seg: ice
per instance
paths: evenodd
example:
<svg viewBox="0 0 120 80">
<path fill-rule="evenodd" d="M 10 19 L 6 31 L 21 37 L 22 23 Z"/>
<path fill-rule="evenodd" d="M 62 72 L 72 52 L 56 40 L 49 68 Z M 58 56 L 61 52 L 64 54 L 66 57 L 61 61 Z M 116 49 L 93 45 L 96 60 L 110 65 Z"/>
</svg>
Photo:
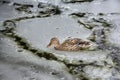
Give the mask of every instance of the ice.
<svg viewBox="0 0 120 80">
<path fill-rule="evenodd" d="M 110 32 L 107 37 L 108 41 L 109 41 L 110 45 L 113 45 L 119 47 L 120 43 L 119 44 L 120 37 L 119 33 L 120 33 L 119 29 L 120 21 L 119 23 L 120 17 L 119 12 L 120 14 L 119 4 L 120 2 L 117 0 L 94 0 L 93 2 L 75 3 L 64 3 L 59 0 L 8 0 L 12 2 L 8 4 L 0 4 L 0 31 L 6 27 L 3 28 L 2 23 L 3 21 L 26 16 L 34 16 L 38 13 L 37 8 L 38 2 L 48 3 L 59 7 L 60 10 L 62 10 L 62 13 L 58 15 L 51 15 L 48 17 L 39 18 L 35 18 L 23 20 L 16 22 L 17 27 L 15 29 L 15 33 L 26 40 L 30 45 L 31 46 L 38 50 L 40 50 L 48 52 L 54 55 L 57 59 L 57 60 L 52 59 L 52 60 L 47 59 L 46 57 L 42 57 L 42 58 L 34 54 L 28 50 L 24 49 L 17 44 L 13 39 L 5 36 L 0 33 L 0 80 L 82 80 L 88 78 L 88 80 L 98 80 L 96 79 L 105 80 L 113 80 L 120 79 L 119 66 L 116 65 L 117 61 L 116 63 L 111 55 L 110 57 L 111 49 L 109 51 L 107 47 L 106 50 L 101 50 L 85 51 L 70 52 L 68 51 L 58 51 L 53 48 L 48 48 L 46 47 L 52 37 L 58 37 L 61 43 L 70 37 L 73 38 L 80 38 L 84 40 L 88 40 L 87 38 L 92 32 L 92 30 L 87 29 L 77 23 L 77 19 L 74 18 L 70 16 L 71 13 L 76 12 L 85 12 L 93 14 L 91 15 L 87 15 L 90 16 L 86 18 L 92 19 L 95 15 L 96 17 L 94 18 L 98 18 L 98 13 L 102 13 L 106 14 L 102 17 L 111 21 L 112 21 L 113 27 L 114 28 L 110 28 Z M 15 6 L 13 6 L 14 3 L 25 4 L 30 4 L 34 5 L 34 8 L 32 9 L 34 13 L 33 14 L 21 13 L 20 13 L 15 10 Z M 80 18 L 80 20 L 88 20 L 86 19 Z M 76 74 L 73 72 L 76 71 Z M 115 48 L 114 50 L 117 52 Z M 83 78 L 80 77 L 83 76 Z M 119 53 L 118 56 L 119 58 Z"/>
<path fill-rule="evenodd" d="M 54 17 L 46 18 L 37 19 L 33 20 L 29 20 L 21 22 L 18 24 L 19 28 L 18 26 L 17 31 L 20 35 L 28 38 L 29 42 L 35 44 L 32 46 L 36 46 L 37 47 L 45 50 L 49 48 L 46 48 L 47 44 L 49 43 L 50 39 L 54 37 L 58 37 L 60 39 L 61 43 L 66 39 L 69 37 L 76 38 L 86 39 L 86 36 L 87 38 L 90 32 L 88 30 L 84 30 L 84 28 L 80 26 L 76 23 L 77 24 L 72 24 L 76 22 L 73 19 L 65 17 L 55 16 Z M 84 33 L 84 35 L 80 35 L 83 33 Z M 28 23 L 29 21 L 29 25 Z M 22 30 L 22 34 L 21 32 Z M 45 23 L 47 24 L 44 24 Z"/>
</svg>

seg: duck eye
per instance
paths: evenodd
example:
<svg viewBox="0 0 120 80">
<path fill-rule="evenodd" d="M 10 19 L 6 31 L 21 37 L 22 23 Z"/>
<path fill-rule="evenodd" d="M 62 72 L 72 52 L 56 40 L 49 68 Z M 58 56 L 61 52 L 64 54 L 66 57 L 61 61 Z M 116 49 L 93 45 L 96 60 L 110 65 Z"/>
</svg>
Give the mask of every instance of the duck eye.
<svg viewBox="0 0 120 80">
<path fill-rule="evenodd" d="M 79 45 L 81 45 L 81 43 L 76 44 Z"/>
</svg>

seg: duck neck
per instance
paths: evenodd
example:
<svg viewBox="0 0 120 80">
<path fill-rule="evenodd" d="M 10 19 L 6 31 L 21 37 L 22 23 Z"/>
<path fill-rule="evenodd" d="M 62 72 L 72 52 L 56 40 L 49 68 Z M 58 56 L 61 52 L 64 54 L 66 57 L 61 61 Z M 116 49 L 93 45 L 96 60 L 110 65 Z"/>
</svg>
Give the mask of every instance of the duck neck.
<svg viewBox="0 0 120 80">
<path fill-rule="evenodd" d="M 60 45 L 60 43 L 58 39 L 54 44 L 54 48 L 58 48 Z"/>
<path fill-rule="evenodd" d="M 60 44 L 59 42 L 55 44 L 54 47 L 57 48 L 61 45 Z"/>
</svg>

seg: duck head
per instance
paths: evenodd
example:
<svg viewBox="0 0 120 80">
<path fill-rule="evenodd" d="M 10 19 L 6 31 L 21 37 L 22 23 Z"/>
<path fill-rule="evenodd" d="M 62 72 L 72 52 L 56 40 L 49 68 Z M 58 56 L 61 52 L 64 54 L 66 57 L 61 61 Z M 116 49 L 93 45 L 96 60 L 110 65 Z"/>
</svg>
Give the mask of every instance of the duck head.
<svg viewBox="0 0 120 80">
<path fill-rule="evenodd" d="M 60 43 L 57 37 L 53 37 L 55 38 L 52 38 L 47 46 L 48 47 L 55 46 L 53 47 L 57 47 L 61 44 Z"/>
</svg>

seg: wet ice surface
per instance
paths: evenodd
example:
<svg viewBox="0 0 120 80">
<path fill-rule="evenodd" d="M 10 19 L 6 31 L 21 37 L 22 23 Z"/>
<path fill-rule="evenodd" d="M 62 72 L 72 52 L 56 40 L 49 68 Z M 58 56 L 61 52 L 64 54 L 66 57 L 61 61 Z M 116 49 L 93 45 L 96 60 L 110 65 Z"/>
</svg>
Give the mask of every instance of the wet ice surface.
<svg viewBox="0 0 120 80">
<path fill-rule="evenodd" d="M 58 37 L 60 40 L 62 42 L 69 37 L 76 38 L 80 38 L 86 40 L 86 39 L 89 35 L 91 33 L 90 31 L 85 29 L 82 27 L 81 27 L 77 24 L 75 24 L 75 21 L 70 18 L 58 16 L 60 17 L 56 16 L 55 16 L 53 17 L 41 19 L 30 20 L 22 21 L 18 24 L 18 27 L 16 31 L 17 31 L 19 35 L 24 37 L 28 39 L 28 42 L 32 44 L 32 46 L 33 46 L 39 49 L 43 49 L 42 50 L 54 53 L 56 56 L 56 54 L 61 57 L 64 56 L 62 57 L 69 60 L 69 62 L 70 62 L 74 60 L 76 61 L 83 60 L 87 63 L 90 62 L 98 61 L 99 62 L 105 59 L 107 54 L 107 52 L 99 51 L 84 51 L 72 52 L 62 51 L 58 51 L 54 50 L 54 48 L 53 47 L 49 48 L 46 47 L 52 37 Z M 34 36 L 36 36 L 38 37 L 30 38 Z M 25 24 L 27 23 L 29 22 L 29 24 Z M 84 35 L 81 34 L 85 33 L 84 34 Z M 92 58 L 90 57 L 91 55 L 92 57 Z M 47 30 L 48 28 L 48 32 Z M 47 24 L 44 24 L 45 23 Z"/>
<path fill-rule="evenodd" d="M 35 44 L 32 46 L 35 46 L 41 49 L 45 49 L 43 50 L 49 49 L 46 47 L 49 42 L 51 38 L 56 37 L 57 37 L 61 40 L 59 41 L 62 42 L 66 39 L 68 39 L 68 37 L 75 38 L 79 37 L 78 38 L 86 39 L 87 36 L 88 38 L 90 31 L 88 30 L 86 30 L 78 25 L 74 20 L 68 17 L 57 16 L 53 16 L 53 17 L 44 18 L 32 20 L 20 21 L 22 22 L 18 23 L 18 26 L 17 31 L 19 35 L 20 33 L 20 35 L 28 38 L 29 42 Z M 33 36 L 37 36 L 39 37 L 31 38 L 31 37 Z M 25 24 L 27 23 L 29 22 L 29 24 Z M 81 34 L 84 33 L 84 35 Z M 29 35 L 30 34 L 32 35 Z"/>
<path fill-rule="evenodd" d="M 0 45 L 0 50 L 1 48 L 0 53 L 1 53 L 0 56 L 0 76 L 1 74 L 0 79 L 3 80 L 17 80 L 15 79 L 20 80 L 47 80 L 45 79 L 50 80 L 62 80 L 63 77 L 66 80 L 72 80 L 72 76 L 66 71 L 66 66 L 61 63 L 59 63 L 55 61 L 49 61 L 45 59 L 41 59 L 36 56 L 35 56 L 30 53 L 23 50 L 23 52 L 18 52 L 19 48 L 16 46 L 14 42 L 5 38 L 4 39 L 2 38 L 3 41 L 0 42 L 4 45 Z"/>
<path fill-rule="evenodd" d="M 106 13 L 118 13 L 120 12 L 119 7 L 119 1 L 117 0 L 103 0 L 99 1 L 97 0 L 90 3 L 88 2 L 83 3 L 67 4 L 63 3 L 59 0 L 54 1 L 50 0 L 42 0 L 42 2 L 49 3 L 51 3 L 59 6 L 63 12 L 61 15 L 55 15 L 50 17 L 42 18 L 37 18 L 25 20 L 21 21 L 17 23 L 16 33 L 27 40 L 31 45 L 37 49 L 40 49 L 45 51 L 50 52 L 59 58 L 61 61 L 64 60 L 68 63 L 73 64 L 88 64 L 81 69 L 85 72 L 84 73 L 83 72 L 78 70 L 80 74 L 74 75 L 70 73 L 69 74 L 69 69 L 64 64 L 64 63 L 52 60 L 47 60 L 43 58 L 40 58 L 27 51 L 23 49 L 18 47 L 15 43 L 15 42 L 8 38 L 4 37 L 0 34 L 0 79 L 3 80 L 55 80 L 82 80 L 82 78 L 78 75 L 82 74 L 83 75 L 89 79 L 87 80 L 98 80 L 96 79 L 105 80 L 119 80 L 120 78 L 120 73 L 116 70 L 115 69 L 115 64 L 111 57 L 109 56 L 110 52 L 106 50 L 106 51 L 101 50 L 93 51 L 81 51 L 75 52 L 59 51 L 55 50 L 52 48 L 46 48 L 47 44 L 48 44 L 50 39 L 53 37 L 57 36 L 60 40 L 62 42 L 69 37 L 75 38 L 73 37 L 81 38 L 87 41 L 87 37 L 91 34 L 91 31 L 78 24 L 75 19 L 68 15 L 74 12 L 84 12 L 93 13 L 95 17 L 98 13 L 104 13 L 108 15 L 103 17 L 107 18 L 107 19 L 112 21 L 115 25 L 115 26 L 111 31 L 110 35 L 108 36 L 108 40 L 113 44 L 118 46 L 119 48 L 119 25 L 120 25 L 119 21 L 120 19 L 119 14 L 112 15 Z M 11 19 L 23 16 L 28 16 L 28 14 L 15 11 L 13 6 L 9 6 L 6 4 L 2 5 L 0 5 L 0 9 L 1 11 L 0 15 L 0 20 L 1 22 L 8 19 Z M 20 1 L 13 0 L 11 1 L 16 2 L 23 3 L 22 0 Z M 95 63 L 91 65 L 87 65 L 91 63 Z M 77 72 L 76 70 L 77 66 L 75 69 L 76 73 Z M 30 2 L 26 0 L 26 2 L 28 2 L 29 3 Z M 107 5 L 107 4 L 111 4 L 112 5 Z"/>
</svg>

